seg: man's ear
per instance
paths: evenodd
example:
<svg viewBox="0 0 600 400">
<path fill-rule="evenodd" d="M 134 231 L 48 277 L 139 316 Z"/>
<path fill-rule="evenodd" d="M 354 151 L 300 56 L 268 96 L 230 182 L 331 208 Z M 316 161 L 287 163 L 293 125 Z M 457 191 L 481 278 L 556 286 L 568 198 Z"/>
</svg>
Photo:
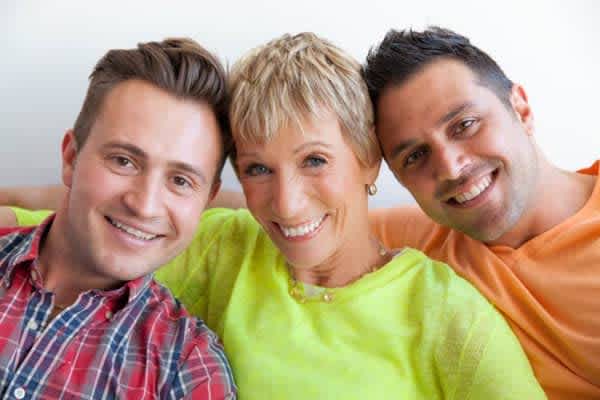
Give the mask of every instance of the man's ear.
<svg viewBox="0 0 600 400">
<path fill-rule="evenodd" d="M 525 129 L 528 135 L 533 136 L 534 132 L 534 119 L 532 110 L 530 104 L 529 106 L 527 95 L 522 85 L 518 84 L 513 84 L 511 91 L 510 100 L 512 108 L 516 114 L 516 118 L 521 122 Z"/>
<path fill-rule="evenodd" d="M 66 132 L 63 138 L 61 150 L 62 150 L 62 180 L 65 186 L 71 188 L 73 177 L 78 148 L 75 136 L 73 130 L 69 128 Z"/>
</svg>

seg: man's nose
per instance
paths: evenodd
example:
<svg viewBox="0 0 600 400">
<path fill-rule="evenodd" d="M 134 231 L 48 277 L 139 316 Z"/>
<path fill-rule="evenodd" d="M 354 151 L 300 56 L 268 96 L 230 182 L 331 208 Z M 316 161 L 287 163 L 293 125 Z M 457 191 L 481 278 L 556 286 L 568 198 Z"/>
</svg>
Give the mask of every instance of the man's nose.
<svg viewBox="0 0 600 400">
<path fill-rule="evenodd" d="M 468 158 L 462 146 L 455 144 L 450 144 L 446 143 L 437 147 L 434 152 L 434 163 L 433 177 L 437 182 L 454 180 L 460 177 L 468 163 Z"/>
<path fill-rule="evenodd" d="M 133 180 L 130 186 L 123 196 L 123 202 L 130 211 L 137 216 L 143 218 L 152 218 L 160 215 L 163 204 L 164 187 L 161 183 L 159 178 L 151 175 L 142 175 Z"/>
</svg>

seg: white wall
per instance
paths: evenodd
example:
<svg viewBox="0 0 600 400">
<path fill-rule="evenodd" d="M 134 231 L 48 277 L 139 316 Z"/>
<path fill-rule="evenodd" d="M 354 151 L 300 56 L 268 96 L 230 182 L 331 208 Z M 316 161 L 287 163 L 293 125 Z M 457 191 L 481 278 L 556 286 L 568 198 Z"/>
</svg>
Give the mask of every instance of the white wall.
<svg viewBox="0 0 600 400">
<path fill-rule="evenodd" d="M 362 60 L 370 46 L 380 40 L 389 28 L 422 27 L 431 24 L 446 26 L 468 36 L 497 60 L 511 79 L 525 84 L 536 116 L 538 140 L 550 158 L 564 168 L 572 169 L 589 164 L 600 155 L 600 131 L 597 127 L 600 113 L 596 96 L 600 89 L 600 1 L 538 1 L 506 0 L 497 3 L 467 0 L 406 2 L 371 0 L 356 2 L 348 0 L 183 1 L 115 0 L 93 1 L 71 0 L 59 1 L 1 0 L 0 12 L 0 185 L 59 183 L 59 147 L 63 133 L 74 122 L 85 93 L 88 75 L 96 61 L 110 48 L 133 47 L 137 42 L 162 39 L 167 36 L 191 36 L 230 63 L 246 50 L 285 32 L 314 31 L 338 44 Z M 387 205 L 411 202 L 410 197 L 393 179 L 389 171 L 384 170 L 379 181 L 380 193 L 374 198 L 373 205 Z M 232 171 L 225 173 L 225 186 L 232 189 L 237 186 Z"/>
</svg>

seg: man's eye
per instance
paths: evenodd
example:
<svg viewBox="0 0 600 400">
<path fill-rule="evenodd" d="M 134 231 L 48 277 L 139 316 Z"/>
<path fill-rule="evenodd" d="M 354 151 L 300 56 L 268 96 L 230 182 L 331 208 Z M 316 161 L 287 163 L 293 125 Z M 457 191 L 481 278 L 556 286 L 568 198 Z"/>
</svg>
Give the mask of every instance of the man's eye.
<svg viewBox="0 0 600 400">
<path fill-rule="evenodd" d="M 181 176 L 176 176 L 173 178 L 173 182 L 176 186 L 181 187 L 192 187 L 192 186 L 191 182 L 187 179 Z"/>
<path fill-rule="evenodd" d="M 455 134 L 460 134 L 467 130 L 474 125 L 477 121 L 476 119 L 471 118 L 461 121 L 460 121 L 455 130 Z"/>
<path fill-rule="evenodd" d="M 309 156 L 304 162 L 304 166 L 311 167 L 319 167 L 327 163 L 323 158 L 315 156 Z"/>
<path fill-rule="evenodd" d="M 112 156 L 112 161 L 119 167 L 129 168 L 134 166 L 133 162 L 128 158 L 123 156 L 114 156 L 113 158 Z"/>
<path fill-rule="evenodd" d="M 267 174 L 271 171 L 265 166 L 260 164 L 252 164 L 245 169 L 245 174 L 249 176 L 258 176 Z"/>
<path fill-rule="evenodd" d="M 423 157 L 427 154 L 425 149 L 416 149 L 418 150 L 412 152 L 408 155 L 404 161 L 404 166 L 407 167 L 417 162 Z"/>
</svg>

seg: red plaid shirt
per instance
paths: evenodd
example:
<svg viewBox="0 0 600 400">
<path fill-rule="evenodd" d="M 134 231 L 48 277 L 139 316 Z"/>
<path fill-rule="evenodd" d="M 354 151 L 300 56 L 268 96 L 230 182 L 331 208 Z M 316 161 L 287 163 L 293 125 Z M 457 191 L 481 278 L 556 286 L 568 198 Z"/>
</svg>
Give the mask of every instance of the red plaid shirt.
<svg viewBox="0 0 600 400">
<path fill-rule="evenodd" d="M 74 303 L 50 321 L 49 317 L 53 307 L 54 295 L 43 288 L 36 262 L 41 237 L 51 222 L 51 218 L 36 228 L 18 228 L 0 229 L 0 394 L 1 398 L 72 399 L 177 399 L 184 398 L 205 399 L 236 399 L 236 391 L 229 366 L 217 337 L 199 320 L 191 317 L 171 295 L 168 290 L 157 283 L 149 276 L 129 282 L 117 290 L 105 291 L 94 290 L 82 293 Z"/>
</svg>

